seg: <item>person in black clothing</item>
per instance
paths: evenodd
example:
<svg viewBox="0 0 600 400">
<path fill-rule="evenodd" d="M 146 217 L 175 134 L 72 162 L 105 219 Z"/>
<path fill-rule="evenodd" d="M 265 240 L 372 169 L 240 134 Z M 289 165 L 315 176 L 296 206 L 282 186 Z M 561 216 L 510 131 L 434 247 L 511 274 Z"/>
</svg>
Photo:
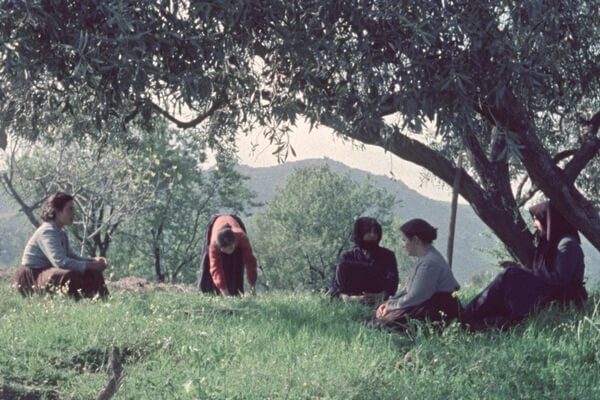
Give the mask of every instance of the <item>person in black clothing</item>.
<svg viewBox="0 0 600 400">
<path fill-rule="evenodd" d="M 487 327 L 508 327 L 520 321 L 533 311 L 543 307 L 553 301 L 564 303 L 574 302 L 578 307 L 582 307 L 588 295 L 584 286 L 584 257 L 580 244 L 580 239 L 577 231 L 558 211 L 550 202 L 546 201 L 530 208 L 536 230 L 537 246 L 531 262 L 526 267 L 511 261 L 500 262 L 505 269 L 478 295 L 465 306 L 462 323 L 475 330 Z"/>
<path fill-rule="evenodd" d="M 397 264 L 394 252 L 379 245 L 382 235 L 382 228 L 376 219 L 369 217 L 361 217 L 355 221 L 353 233 L 354 248 L 342 254 L 336 268 L 328 294 L 332 297 L 337 297 L 341 295 L 352 296 L 356 299 L 370 303 L 378 299 L 384 300 L 395 293 L 399 282 Z"/>
</svg>

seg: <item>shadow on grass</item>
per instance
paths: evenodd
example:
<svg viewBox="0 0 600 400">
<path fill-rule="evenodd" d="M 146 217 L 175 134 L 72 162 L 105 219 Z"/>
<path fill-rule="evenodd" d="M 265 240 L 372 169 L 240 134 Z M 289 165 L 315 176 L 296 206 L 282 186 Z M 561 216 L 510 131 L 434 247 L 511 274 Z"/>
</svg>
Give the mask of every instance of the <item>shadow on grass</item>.
<svg viewBox="0 0 600 400">
<path fill-rule="evenodd" d="M 57 400 L 61 397 L 53 390 L 45 390 L 34 387 L 12 384 L 14 385 L 3 385 L 0 389 L 0 399 L 5 400 Z"/>
<path fill-rule="evenodd" d="M 355 304 L 345 304 L 340 301 L 323 298 L 309 303 L 290 301 L 261 304 L 257 304 L 257 311 L 262 319 L 272 319 L 277 320 L 279 329 L 283 329 L 292 336 L 303 330 L 309 330 L 319 335 L 333 336 L 337 339 L 351 340 L 357 335 L 360 328 L 366 324 L 372 314 L 372 310 L 367 306 Z"/>
<path fill-rule="evenodd" d="M 78 353 L 66 360 L 57 360 L 54 364 L 55 368 L 73 370 L 79 373 L 89 372 L 90 373 L 98 373 L 103 372 L 106 368 L 110 366 L 110 359 L 112 350 L 109 346 L 108 348 L 94 348 L 88 349 L 82 352 Z M 138 344 L 134 346 L 127 346 L 115 347 L 114 350 L 121 363 L 135 362 L 139 362 L 154 351 L 148 344 Z"/>
</svg>

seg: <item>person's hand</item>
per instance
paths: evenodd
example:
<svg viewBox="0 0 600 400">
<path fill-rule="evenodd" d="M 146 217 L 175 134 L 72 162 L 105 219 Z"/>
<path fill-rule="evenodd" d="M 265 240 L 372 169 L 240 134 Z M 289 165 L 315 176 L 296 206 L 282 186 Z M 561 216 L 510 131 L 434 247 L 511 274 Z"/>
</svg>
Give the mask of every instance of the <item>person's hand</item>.
<svg viewBox="0 0 600 400">
<path fill-rule="evenodd" d="M 94 271 L 98 272 L 102 272 L 107 268 L 107 264 L 105 259 L 102 258 L 102 260 L 98 260 L 94 257 L 94 261 L 90 261 L 86 263 L 86 270 Z"/>
<path fill-rule="evenodd" d="M 106 267 L 108 267 L 108 260 L 104 257 L 93 257 L 94 260 L 98 262 L 100 262 L 104 264 L 105 264 Z"/>
<path fill-rule="evenodd" d="M 385 314 L 387 310 L 387 302 L 382 304 L 377 308 L 376 315 L 377 318 L 382 318 Z"/>
<path fill-rule="evenodd" d="M 368 305 L 373 305 L 372 296 L 373 295 L 366 293 L 368 294 L 358 295 L 349 295 L 343 294 L 340 296 L 343 301 L 347 303 L 362 303 Z"/>
<path fill-rule="evenodd" d="M 520 263 L 519 265 L 517 262 L 510 260 L 500 260 L 498 263 L 499 266 L 504 269 L 511 267 L 520 267 Z"/>
</svg>

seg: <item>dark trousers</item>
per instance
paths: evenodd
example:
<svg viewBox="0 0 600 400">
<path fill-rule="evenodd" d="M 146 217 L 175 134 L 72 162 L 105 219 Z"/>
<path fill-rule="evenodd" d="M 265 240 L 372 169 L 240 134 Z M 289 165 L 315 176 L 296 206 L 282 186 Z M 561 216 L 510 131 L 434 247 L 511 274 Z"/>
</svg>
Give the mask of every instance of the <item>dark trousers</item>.
<svg viewBox="0 0 600 400">
<path fill-rule="evenodd" d="M 240 249 L 236 249 L 232 254 L 221 253 L 220 255 L 227 288 L 230 294 L 234 296 L 239 295 L 244 293 L 244 283 L 243 279 L 244 271 L 244 265 L 242 255 Z M 214 283 L 210 271 L 208 258 L 208 254 L 203 254 L 203 258 L 201 276 L 199 282 L 199 287 L 202 292 L 220 294 Z"/>
<path fill-rule="evenodd" d="M 361 295 L 365 293 L 379 293 L 386 290 L 385 277 L 382 271 L 369 263 L 359 262 L 348 262 L 347 261 L 339 264 L 336 268 L 331 285 L 330 294 L 335 297 L 340 294 L 353 295 Z"/>
<path fill-rule="evenodd" d="M 109 295 L 103 276 L 101 272 L 87 270 L 83 273 L 71 270 L 51 267 L 36 268 L 32 268 L 25 266 L 20 266 L 15 273 L 13 287 L 17 288 L 21 294 L 25 296 L 37 293 L 61 291 L 76 299 L 93 297 L 97 295 L 103 298 Z"/>
<path fill-rule="evenodd" d="M 552 300 L 553 289 L 530 271 L 521 268 L 511 267 L 502 272 L 479 294 L 466 305 L 463 317 L 463 323 L 476 330 L 491 327 L 506 328 L 520 321 L 533 311 L 544 306 Z"/>
<path fill-rule="evenodd" d="M 436 322 L 445 325 L 456 319 L 460 319 L 462 308 L 460 301 L 450 293 L 444 292 L 439 292 L 434 294 L 431 298 L 417 306 L 406 308 L 402 308 L 388 311 L 382 317 L 375 319 L 378 325 L 383 326 L 397 330 L 403 330 L 410 319 L 414 320 Z"/>
<path fill-rule="evenodd" d="M 588 296 L 582 281 L 559 287 L 550 285 L 530 271 L 521 268 L 511 267 L 500 273 L 485 289 L 466 305 L 462 322 L 476 330 L 491 327 L 506 328 L 521 321 L 534 311 L 544 307 L 552 301 L 557 301 L 562 304 L 573 302 L 579 307 L 583 306 Z"/>
</svg>

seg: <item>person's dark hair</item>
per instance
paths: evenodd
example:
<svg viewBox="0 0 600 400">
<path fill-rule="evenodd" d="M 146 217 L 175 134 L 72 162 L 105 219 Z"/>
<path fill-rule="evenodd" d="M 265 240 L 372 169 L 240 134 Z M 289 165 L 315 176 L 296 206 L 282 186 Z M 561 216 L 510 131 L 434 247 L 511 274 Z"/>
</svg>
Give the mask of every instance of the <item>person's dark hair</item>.
<svg viewBox="0 0 600 400">
<path fill-rule="evenodd" d="M 51 221 L 55 219 L 58 212 L 62 211 L 68 202 L 74 200 L 73 196 L 63 192 L 57 192 L 46 199 L 42 207 L 41 219 L 46 222 Z"/>
<path fill-rule="evenodd" d="M 545 201 L 532 206 L 529 210 L 531 215 L 541 222 L 546 232 L 545 240 L 546 240 L 553 245 L 557 245 L 562 238 L 566 236 L 574 236 L 579 243 L 580 240 L 577 229 L 564 218 L 562 214 L 558 211 L 550 201 Z"/>
<path fill-rule="evenodd" d="M 411 238 L 415 236 L 419 238 L 423 242 L 426 244 L 432 243 L 437 237 L 437 228 L 432 227 L 429 223 L 422 219 L 412 219 L 403 224 L 400 229 L 406 237 Z"/>
<path fill-rule="evenodd" d="M 216 242 L 218 247 L 221 248 L 228 247 L 236 243 L 236 238 L 232 230 L 231 225 L 227 224 L 218 232 Z"/>
<path fill-rule="evenodd" d="M 569 223 L 550 201 L 544 201 L 529 208 L 529 213 L 541 223 L 545 231 L 545 236 L 538 231 L 536 235 L 538 243 L 533 259 L 533 268 L 537 269 L 546 264 L 552 262 L 557 252 L 558 244 L 562 238 L 569 236 L 573 237 L 577 242 L 581 243 L 577 229 Z"/>
</svg>

